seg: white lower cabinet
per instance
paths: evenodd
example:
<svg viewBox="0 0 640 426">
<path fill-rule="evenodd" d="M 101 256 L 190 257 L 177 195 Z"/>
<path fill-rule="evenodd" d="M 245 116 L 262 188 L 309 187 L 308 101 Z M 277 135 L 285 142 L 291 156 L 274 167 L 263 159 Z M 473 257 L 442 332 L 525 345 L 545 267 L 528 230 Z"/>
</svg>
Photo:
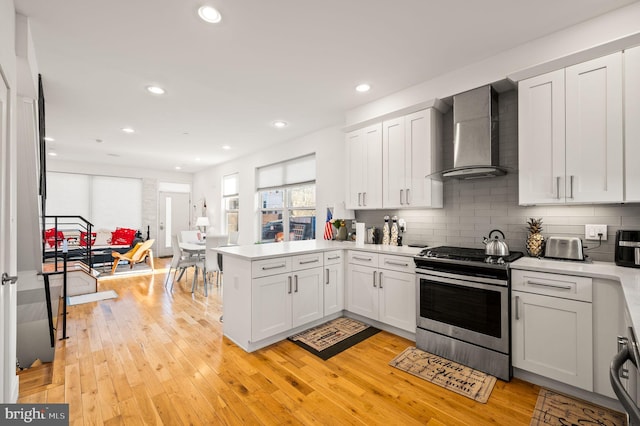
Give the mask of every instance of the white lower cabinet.
<svg viewBox="0 0 640 426">
<path fill-rule="evenodd" d="M 537 374 L 590 391 L 593 391 L 593 327 L 591 293 L 592 283 L 590 278 L 526 271 L 514 270 L 512 277 L 512 352 L 513 366 Z"/>
<path fill-rule="evenodd" d="M 309 260 L 299 260 L 296 256 L 286 258 L 269 260 L 266 266 L 261 261 L 253 263 L 254 276 L 256 271 L 272 271 L 281 270 L 280 265 L 285 264 L 282 268 L 291 268 L 291 272 L 279 273 L 252 279 L 252 318 L 251 339 L 255 342 L 275 335 L 306 323 L 319 319 L 324 316 L 323 285 L 324 271 L 322 266 L 322 253 L 317 253 L 320 259 L 316 260 L 308 256 Z M 307 269 L 299 269 L 301 264 L 320 265 Z"/>
<path fill-rule="evenodd" d="M 348 311 L 379 321 L 410 332 L 415 333 L 416 321 L 415 276 L 413 272 L 413 258 L 398 256 L 373 254 L 364 252 L 349 251 L 347 306 Z"/>
<path fill-rule="evenodd" d="M 324 286 L 324 315 L 326 316 L 340 312 L 344 309 L 344 263 L 343 259 L 344 255 L 342 249 L 324 253 L 324 265 L 325 269 Z"/>
</svg>

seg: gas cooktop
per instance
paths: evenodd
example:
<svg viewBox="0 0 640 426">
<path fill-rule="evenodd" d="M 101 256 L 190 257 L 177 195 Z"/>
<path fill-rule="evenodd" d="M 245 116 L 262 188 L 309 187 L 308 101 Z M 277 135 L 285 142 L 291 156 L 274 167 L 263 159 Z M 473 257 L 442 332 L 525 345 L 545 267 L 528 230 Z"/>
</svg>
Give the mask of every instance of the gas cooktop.
<svg viewBox="0 0 640 426">
<path fill-rule="evenodd" d="M 463 263 L 467 264 L 479 263 L 495 265 L 505 265 L 518 259 L 523 256 L 523 252 L 511 252 L 506 256 L 490 256 L 486 255 L 484 249 L 448 246 L 440 246 L 423 249 L 416 257 L 416 260 L 421 259 L 427 259 L 437 261 L 451 261 L 457 263 Z"/>
</svg>

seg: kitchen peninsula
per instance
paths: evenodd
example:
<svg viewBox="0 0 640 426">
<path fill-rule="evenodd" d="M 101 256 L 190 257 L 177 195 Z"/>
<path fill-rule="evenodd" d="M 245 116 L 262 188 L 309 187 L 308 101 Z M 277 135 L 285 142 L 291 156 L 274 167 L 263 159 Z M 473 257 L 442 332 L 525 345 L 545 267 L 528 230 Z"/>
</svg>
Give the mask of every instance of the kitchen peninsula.
<svg viewBox="0 0 640 426">
<path fill-rule="evenodd" d="M 262 348 L 303 330 L 346 314 L 367 320 L 377 326 L 415 340 L 415 289 L 413 256 L 420 252 L 419 248 L 365 244 L 357 245 L 352 242 L 306 240 L 280 243 L 222 247 L 214 249 L 223 255 L 224 281 L 223 303 L 224 335 L 248 352 Z M 351 273 L 351 262 L 353 265 L 354 283 L 360 277 L 366 279 L 366 283 L 354 293 L 345 290 L 345 273 Z"/>
</svg>

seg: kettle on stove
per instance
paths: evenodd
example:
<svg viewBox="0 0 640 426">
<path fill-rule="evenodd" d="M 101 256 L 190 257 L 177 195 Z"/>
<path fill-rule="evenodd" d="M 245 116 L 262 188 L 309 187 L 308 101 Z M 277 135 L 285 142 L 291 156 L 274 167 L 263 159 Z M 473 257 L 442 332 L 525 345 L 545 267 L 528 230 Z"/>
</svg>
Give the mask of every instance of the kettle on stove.
<svg viewBox="0 0 640 426">
<path fill-rule="evenodd" d="M 505 241 L 504 242 L 505 237 L 502 231 L 496 229 L 489 232 L 489 237 L 483 237 L 483 242 L 485 245 L 485 254 L 488 256 L 501 256 L 499 257 L 507 256 L 510 254 L 508 246 Z M 502 240 L 496 235 L 492 240 L 491 237 L 493 233 L 498 233 L 502 236 Z"/>
</svg>

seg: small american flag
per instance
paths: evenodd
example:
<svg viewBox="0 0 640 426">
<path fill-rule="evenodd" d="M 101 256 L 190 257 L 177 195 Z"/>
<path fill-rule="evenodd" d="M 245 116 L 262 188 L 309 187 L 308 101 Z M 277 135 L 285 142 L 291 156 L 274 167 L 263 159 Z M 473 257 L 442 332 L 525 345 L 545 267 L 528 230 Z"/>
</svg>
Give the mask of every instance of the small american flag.
<svg viewBox="0 0 640 426">
<path fill-rule="evenodd" d="M 324 231 L 324 239 L 327 240 L 332 240 L 333 238 L 333 227 L 330 221 L 331 221 L 332 217 L 332 214 L 329 208 L 327 208 L 327 216 Z"/>
</svg>

